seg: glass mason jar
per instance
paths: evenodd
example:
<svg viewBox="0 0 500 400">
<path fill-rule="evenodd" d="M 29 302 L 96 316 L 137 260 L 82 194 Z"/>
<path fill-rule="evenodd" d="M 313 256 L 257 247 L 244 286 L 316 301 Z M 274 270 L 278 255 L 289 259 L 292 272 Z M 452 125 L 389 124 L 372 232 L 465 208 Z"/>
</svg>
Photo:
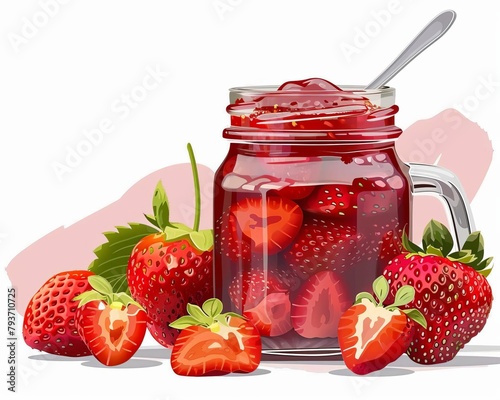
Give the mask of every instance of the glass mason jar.
<svg viewBox="0 0 500 400">
<path fill-rule="evenodd" d="M 214 177 L 214 251 L 215 295 L 222 300 L 227 310 L 243 314 L 255 324 L 261 333 L 264 354 L 287 356 L 339 356 L 337 329 L 339 317 L 353 302 L 357 293 L 371 290 L 372 281 L 380 275 L 387 262 L 401 251 L 401 232 L 411 233 L 412 195 L 416 192 L 433 192 L 443 197 L 448 204 L 458 243 L 462 243 L 474 227 L 469 207 L 459 183 L 453 174 L 436 166 L 403 163 L 396 154 L 395 143 L 402 130 L 395 125 L 395 89 L 390 87 L 367 91 L 355 86 L 336 87 L 326 81 L 314 79 L 287 83 L 281 87 L 247 87 L 230 89 L 230 104 L 227 108 L 232 124 L 223 131 L 223 137 L 230 141 L 229 152 Z"/>
</svg>

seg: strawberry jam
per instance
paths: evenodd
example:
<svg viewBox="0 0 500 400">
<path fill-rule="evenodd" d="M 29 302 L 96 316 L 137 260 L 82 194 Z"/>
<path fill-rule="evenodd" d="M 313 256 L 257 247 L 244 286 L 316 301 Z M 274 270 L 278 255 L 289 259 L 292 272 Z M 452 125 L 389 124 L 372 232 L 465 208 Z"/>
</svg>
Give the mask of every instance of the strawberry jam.
<svg viewBox="0 0 500 400">
<path fill-rule="evenodd" d="M 242 314 L 252 321 L 261 333 L 264 353 L 278 355 L 338 355 L 337 327 L 340 316 L 353 302 L 357 293 L 371 290 L 371 284 L 389 260 L 401 251 L 400 236 L 409 223 L 410 207 L 410 189 L 407 166 L 401 162 L 395 151 L 395 139 L 402 133 L 394 121 L 398 108 L 394 103 L 394 89 L 390 88 L 368 91 L 355 87 L 339 87 L 325 80 L 317 78 L 283 83 L 280 87 L 258 87 L 236 88 L 230 90 L 230 104 L 227 108 L 232 125 L 223 131 L 223 137 L 230 141 L 228 154 L 215 175 L 214 198 L 214 256 L 216 296 L 232 311 Z"/>
</svg>

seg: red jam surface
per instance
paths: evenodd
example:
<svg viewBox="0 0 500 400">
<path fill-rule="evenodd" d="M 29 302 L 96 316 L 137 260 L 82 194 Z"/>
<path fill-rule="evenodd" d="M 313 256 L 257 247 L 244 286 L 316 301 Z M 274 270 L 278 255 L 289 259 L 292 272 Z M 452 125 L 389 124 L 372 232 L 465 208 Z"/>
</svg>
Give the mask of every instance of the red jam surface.
<svg viewBox="0 0 500 400">
<path fill-rule="evenodd" d="M 227 110 L 231 117 L 231 128 L 225 129 L 224 138 L 238 138 L 238 133 L 242 132 L 240 128 L 250 128 L 262 131 L 287 131 L 290 138 L 314 139 L 355 140 L 380 139 L 397 137 L 401 131 L 397 129 L 386 129 L 394 125 L 394 116 L 399 108 L 395 105 L 384 107 L 373 104 L 369 99 L 369 93 L 364 93 L 359 90 L 344 90 L 326 80 L 315 78 L 305 80 L 286 82 L 275 91 L 255 93 L 235 99 L 234 103 L 228 106 Z M 258 139 L 259 134 L 254 136 L 247 131 L 242 137 L 246 139 Z M 309 133 L 295 136 L 293 132 L 315 131 L 316 135 Z M 282 138 L 271 133 L 267 138 Z"/>
<path fill-rule="evenodd" d="M 322 78 L 284 83 L 278 90 L 241 96 L 228 107 L 232 126 L 224 131 L 224 137 L 233 139 L 227 156 L 215 175 L 214 224 L 215 244 L 215 279 L 216 295 L 233 311 L 243 314 L 256 325 L 262 336 L 265 352 L 277 351 L 328 353 L 328 349 L 337 348 L 337 327 L 340 316 L 353 302 L 357 292 L 371 290 L 371 285 L 387 262 L 401 250 L 400 238 L 409 221 L 410 206 L 407 168 L 396 156 L 393 139 L 402 131 L 394 125 L 395 105 L 375 106 L 363 93 L 343 90 Z"/>
</svg>

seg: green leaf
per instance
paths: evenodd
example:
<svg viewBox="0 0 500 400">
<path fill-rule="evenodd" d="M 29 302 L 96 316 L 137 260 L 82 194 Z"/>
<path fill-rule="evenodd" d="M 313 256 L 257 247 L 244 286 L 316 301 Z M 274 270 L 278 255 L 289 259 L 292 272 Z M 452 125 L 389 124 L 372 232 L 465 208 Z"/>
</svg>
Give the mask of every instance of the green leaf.
<svg viewBox="0 0 500 400">
<path fill-rule="evenodd" d="M 427 254 L 435 255 L 441 257 L 443 257 L 444 256 L 441 250 L 441 249 L 435 247 L 431 245 L 428 245 L 425 250 Z"/>
<path fill-rule="evenodd" d="M 169 208 L 167 196 L 164 188 L 161 181 L 159 181 L 155 189 L 152 204 L 153 208 L 154 218 L 159 228 L 163 230 L 170 225 L 169 218 Z"/>
<path fill-rule="evenodd" d="M 217 317 L 221 313 L 223 309 L 223 305 L 221 301 L 216 298 L 212 298 L 205 301 L 202 306 L 203 311 L 209 316 L 213 318 Z"/>
<path fill-rule="evenodd" d="M 113 293 L 113 288 L 109 282 L 103 277 L 98 275 L 88 276 L 88 281 L 91 287 L 98 292 L 104 295 L 111 296 Z"/>
<path fill-rule="evenodd" d="M 81 307 L 86 304 L 92 301 L 98 300 L 99 301 L 106 301 L 106 296 L 105 296 L 94 290 L 90 290 L 82 293 L 79 295 L 73 298 L 74 301 L 79 301 L 78 307 Z"/>
<path fill-rule="evenodd" d="M 187 315 L 181 317 L 169 324 L 169 327 L 171 327 L 175 329 L 179 329 L 181 330 L 187 328 L 191 326 L 195 326 L 200 325 L 198 321 L 193 317 L 189 315 Z"/>
<path fill-rule="evenodd" d="M 117 231 L 103 233 L 108 241 L 97 247 L 94 251 L 97 258 L 89 265 L 88 269 L 96 274 L 105 277 L 113 288 L 114 293 L 124 292 L 129 293 L 126 275 L 128 262 L 133 249 L 138 242 L 145 237 L 151 234 L 158 233 L 158 230 L 148 225 L 135 223 L 131 223 L 126 227 L 122 226 L 116 227 Z"/>
<path fill-rule="evenodd" d="M 234 317 L 246 319 L 247 318 L 237 313 L 233 312 L 228 312 L 226 313 L 220 314 L 220 317 L 224 318 L 229 317 Z"/>
<path fill-rule="evenodd" d="M 423 249 L 414 243 L 410 241 L 405 231 L 403 231 L 402 240 L 402 244 L 403 246 L 408 252 L 413 253 L 423 253 L 424 251 Z"/>
<path fill-rule="evenodd" d="M 483 276 L 483 277 L 487 278 L 490 274 L 492 272 L 492 268 L 488 268 L 490 269 L 484 269 L 477 272 Z"/>
<path fill-rule="evenodd" d="M 468 237 L 463 245 L 461 250 L 465 251 L 469 251 L 475 256 L 475 260 L 466 264 L 473 266 L 477 265 L 483 259 L 484 255 L 484 241 L 482 236 L 480 232 L 476 231 L 471 233 Z"/>
<path fill-rule="evenodd" d="M 144 216 L 151 224 L 159 229 L 161 229 L 159 225 L 155 219 L 154 216 L 146 214 L 143 214 Z"/>
<path fill-rule="evenodd" d="M 419 310 L 415 309 L 405 309 L 403 310 L 402 310 L 408 317 L 422 326 L 422 327 L 427 328 L 427 324 L 426 320 L 424 316 Z"/>
<path fill-rule="evenodd" d="M 141 309 L 145 309 L 129 295 L 123 292 L 119 292 L 121 293 L 114 294 L 115 301 L 118 301 L 126 306 L 133 304 L 140 308 Z"/>
<path fill-rule="evenodd" d="M 488 257 L 488 258 L 480 262 L 475 268 L 477 271 L 481 271 L 488 267 L 491 263 L 493 261 L 493 257 Z"/>
<path fill-rule="evenodd" d="M 461 250 L 452 253 L 447 256 L 447 258 L 453 261 L 457 261 L 465 264 L 472 265 L 471 263 L 475 263 L 476 259 L 476 257 L 472 254 L 471 250 Z"/>
<path fill-rule="evenodd" d="M 366 298 L 367 299 L 374 304 L 377 304 L 377 302 L 373 296 L 373 295 L 367 292 L 361 292 L 357 294 L 355 299 L 355 303 L 357 303 L 361 302 L 361 300 Z"/>
<path fill-rule="evenodd" d="M 164 229 L 165 236 L 165 240 L 168 242 L 178 241 L 179 240 L 189 238 L 189 236 L 192 231 L 191 229 L 186 227 L 187 229 L 180 227 L 178 228 L 172 225 L 173 226 L 169 226 Z"/>
<path fill-rule="evenodd" d="M 198 305 L 193 305 L 195 304 L 188 303 L 187 306 L 187 311 L 189 315 L 190 315 L 198 321 L 199 321 L 198 325 L 209 325 L 213 322 L 213 318 L 209 317 Z"/>
<path fill-rule="evenodd" d="M 387 297 L 387 296 L 389 292 L 389 285 L 387 279 L 382 275 L 377 278 L 374 281 L 372 287 L 373 285 L 373 291 L 378 300 L 378 304 L 382 304 Z"/>
<path fill-rule="evenodd" d="M 429 246 L 430 246 L 441 251 L 442 255 L 446 257 L 453 248 L 453 238 L 450 232 L 446 226 L 441 223 L 437 221 L 432 219 L 427 225 L 424 230 L 422 240 L 423 248 L 426 253 Z"/>
<path fill-rule="evenodd" d="M 207 251 L 213 248 L 214 242 L 213 234 L 213 230 L 209 229 L 210 230 L 194 231 L 189 233 L 189 237 L 196 248 L 202 251 Z"/>
<path fill-rule="evenodd" d="M 413 300 L 415 296 L 415 290 L 413 286 L 408 285 L 404 285 L 398 289 L 396 293 L 394 303 L 389 307 L 399 307 L 407 304 Z"/>
</svg>

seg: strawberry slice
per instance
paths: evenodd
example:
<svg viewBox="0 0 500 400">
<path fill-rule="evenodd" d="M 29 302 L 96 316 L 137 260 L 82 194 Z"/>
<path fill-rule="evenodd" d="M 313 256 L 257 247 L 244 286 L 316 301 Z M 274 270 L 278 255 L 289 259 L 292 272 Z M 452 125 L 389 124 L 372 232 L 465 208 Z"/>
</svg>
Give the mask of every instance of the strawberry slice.
<svg viewBox="0 0 500 400">
<path fill-rule="evenodd" d="M 87 278 L 92 289 L 81 294 L 73 299 L 79 301 L 76 317 L 78 332 L 96 359 L 105 366 L 113 366 L 125 363 L 136 353 L 143 341 L 147 328 L 147 315 L 143 308 L 128 295 L 124 293 L 113 293 L 113 288 L 106 279 L 97 275 Z"/>
<path fill-rule="evenodd" d="M 341 314 L 353 303 L 344 284 L 336 273 L 331 271 L 321 271 L 309 278 L 301 287 L 292 303 L 291 314 L 291 319 L 293 327 L 298 334 L 306 338 L 333 338 L 337 336 L 338 322 Z"/>
<path fill-rule="evenodd" d="M 362 292 L 356 298 L 355 304 L 346 310 L 340 318 L 338 326 L 338 339 L 344 362 L 348 368 L 356 374 L 363 375 L 383 368 L 406 352 L 413 338 L 415 331 L 414 321 L 425 327 L 426 323 L 424 316 L 416 309 L 409 309 L 401 310 L 398 306 L 403 306 L 414 300 L 415 290 L 412 286 L 406 285 L 401 287 L 395 296 L 394 303 L 384 308 L 383 303 L 389 292 L 389 285 L 385 277 L 381 276 L 373 282 L 373 291 L 378 300 L 370 293 Z"/>
<path fill-rule="evenodd" d="M 216 298 L 212 298 L 205 301 L 201 307 L 188 303 L 187 310 L 188 314 L 181 317 L 169 325 L 172 328 L 182 330 L 174 344 L 170 358 L 172 369 L 177 375 L 186 376 L 221 375 L 234 372 L 243 373 L 253 372 L 260 365 L 262 346 L 260 335 L 254 325 L 239 315 L 231 312 L 222 313 L 223 307 L 222 302 Z"/>
<path fill-rule="evenodd" d="M 324 219 L 308 216 L 304 220 L 300 231 L 292 244 L 283 254 L 284 261 L 295 273 L 303 279 L 305 279 L 319 271 L 327 270 L 344 271 L 358 262 L 362 258 L 361 249 L 357 247 L 362 237 L 352 226 L 340 223 L 332 219 Z"/>
<path fill-rule="evenodd" d="M 293 240 L 300 229 L 303 217 L 302 211 L 296 203 L 291 200 L 277 196 L 268 196 L 265 201 L 261 198 L 246 198 L 237 202 L 231 206 L 231 214 L 235 216 L 236 228 L 243 233 L 243 240 L 247 241 L 251 246 L 252 250 L 260 253 L 275 254 L 289 245 Z M 229 223 L 233 222 L 230 218 Z"/>
<path fill-rule="evenodd" d="M 289 295 L 288 293 L 280 292 L 276 292 L 268 295 L 255 307 L 245 311 L 243 314 L 246 318 L 254 324 L 262 336 L 277 336 L 285 334 L 292 329 L 291 316 L 291 305 Z"/>
</svg>

